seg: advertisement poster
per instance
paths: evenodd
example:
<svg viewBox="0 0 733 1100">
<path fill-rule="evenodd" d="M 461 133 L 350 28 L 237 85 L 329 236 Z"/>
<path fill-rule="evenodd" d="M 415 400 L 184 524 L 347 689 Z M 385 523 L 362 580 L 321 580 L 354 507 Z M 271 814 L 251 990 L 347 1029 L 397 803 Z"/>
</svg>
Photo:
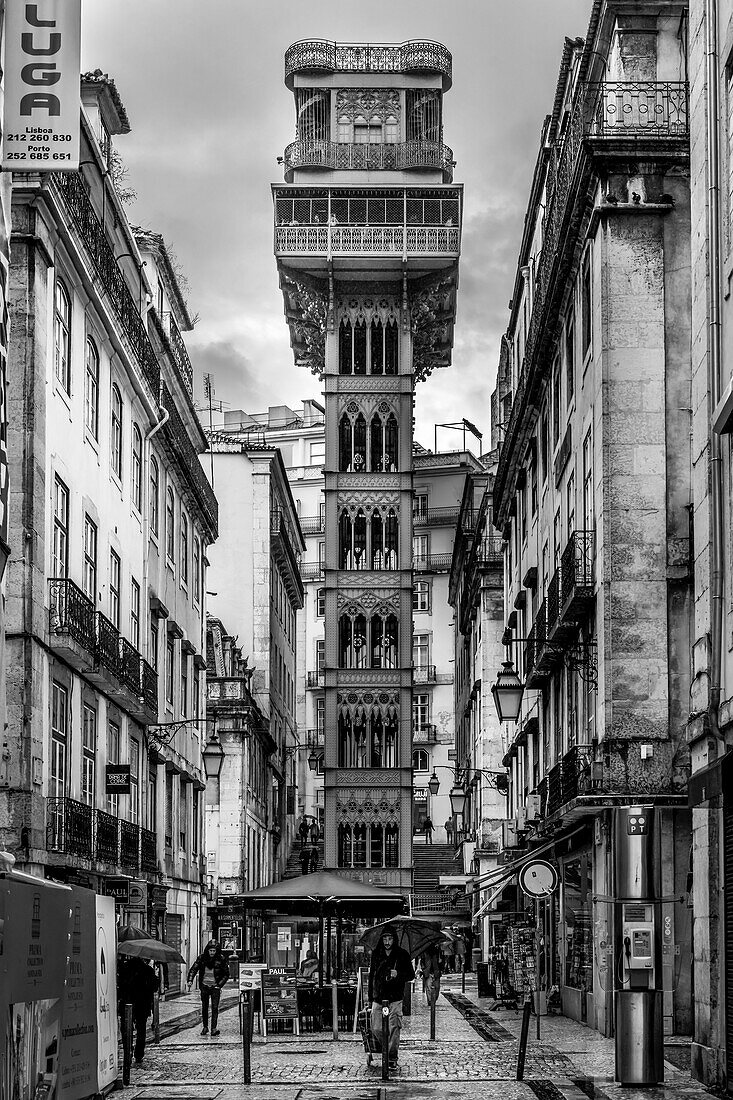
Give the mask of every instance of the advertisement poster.
<svg viewBox="0 0 733 1100">
<path fill-rule="evenodd" d="M 5 11 L 5 37 L 3 143 L 2 168 L 16 171 L 68 170 L 78 168 L 80 131 L 79 77 L 80 72 L 81 0 L 40 0 L 34 4 L 15 2 L 7 3 Z"/>
<path fill-rule="evenodd" d="M 95 896 L 96 920 L 97 1038 L 97 1054 L 98 1062 L 97 1091 L 101 1091 L 117 1078 L 117 1059 L 118 1043 L 116 995 L 116 936 L 115 903 L 113 898 Z"/>
<path fill-rule="evenodd" d="M 70 953 L 68 958 L 60 1043 L 57 1096 L 65 1100 L 80 1100 L 98 1092 L 97 1077 L 96 948 L 96 915 L 95 896 L 92 891 L 76 887 L 72 891 L 72 907 Z"/>
<path fill-rule="evenodd" d="M 261 976 L 263 1005 L 265 1019 L 298 1019 L 296 979 L 296 967 L 278 967 L 268 971 L 263 971 Z"/>
<path fill-rule="evenodd" d="M 8 880 L 3 943 L 4 981 L 4 999 L 9 1005 L 6 1011 L 4 1053 L 0 1083 L 0 1095 L 19 1100 L 45 1100 L 56 1095 L 61 1018 L 69 943 L 72 892 L 70 888 L 18 874 Z"/>
</svg>

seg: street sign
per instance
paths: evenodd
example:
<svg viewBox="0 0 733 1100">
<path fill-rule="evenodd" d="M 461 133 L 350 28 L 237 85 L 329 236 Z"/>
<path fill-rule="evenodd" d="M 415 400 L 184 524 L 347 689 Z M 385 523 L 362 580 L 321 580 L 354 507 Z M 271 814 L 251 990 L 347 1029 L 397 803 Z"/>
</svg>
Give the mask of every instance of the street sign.
<svg viewBox="0 0 733 1100">
<path fill-rule="evenodd" d="M 110 764 L 106 765 L 105 778 L 106 776 L 106 795 L 129 795 L 131 786 L 131 768 L 129 763 L 127 764 Z"/>
<path fill-rule="evenodd" d="M 127 905 L 129 901 L 129 893 L 131 880 L 125 878 L 109 877 L 104 882 L 104 895 L 114 897 L 116 904 Z"/>
<path fill-rule="evenodd" d="M 130 910 L 145 912 L 147 908 L 147 882 L 139 880 L 132 880 L 129 884 L 129 897 L 127 905 Z"/>
<path fill-rule="evenodd" d="M 629 816 L 627 820 L 627 831 L 628 835 L 647 835 L 649 826 L 649 813 L 643 811 L 637 814 Z"/>
<path fill-rule="evenodd" d="M 518 875 L 519 884 L 524 893 L 537 898 L 548 897 L 556 890 L 559 884 L 559 876 L 556 868 L 550 863 L 544 860 L 536 859 L 524 865 Z"/>
</svg>

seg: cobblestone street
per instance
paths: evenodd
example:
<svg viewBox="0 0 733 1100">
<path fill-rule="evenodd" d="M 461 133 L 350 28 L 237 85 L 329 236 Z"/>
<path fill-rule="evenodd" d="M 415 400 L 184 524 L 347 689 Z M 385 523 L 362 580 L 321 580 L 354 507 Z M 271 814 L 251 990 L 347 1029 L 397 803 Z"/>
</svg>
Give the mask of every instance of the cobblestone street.
<svg viewBox="0 0 733 1100">
<path fill-rule="evenodd" d="M 614 1042 L 564 1017 L 544 1017 L 541 1021 L 541 1040 L 536 1039 L 536 1020 L 532 1020 L 523 1083 L 515 1080 L 521 1015 L 516 1011 L 490 1012 L 488 1030 L 502 1038 L 488 1040 L 480 1036 L 457 1009 L 441 996 L 438 1006 L 435 1043 L 429 1041 L 429 1015 L 421 993 L 414 997 L 412 1015 L 404 1021 L 399 1064 L 388 1085 L 381 1081 L 379 1064 L 368 1067 L 360 1038 L 346 1033 L 335 1043 L 328 1034 L 270 1035 L 265 1042 L 256 1032 L 252 1050 L 252 1086 L 242 1085 L 242 1056 L 237 1009 L 229 1006 L 220 1017 L 220 1037 L 200 1036 L 200 1025 L 190 1026 L 147 1048 L 142 1067 L 133 1066 L 128 1100 L 235 1100 L 251 1096 L 263 1100 L 382 1100 L 388 1097 L 424 1100 L 612 1100 L 622 1092 L 613 1082 Z M 623 1089 L 624 1100 L 637 1100 L 649 1096 L 677 1100 L 710 1095 L 685 1072 L 666 1060 L 664 1089 Z M 187 1024 L 198 1000 L 194 995 L 174 1003 Z M 486 1011 L 487 1001 L 478 1002 L 473 981 L 469 980 L 465 997 Z M 445 988 L 456 994 L 460 987 L 459 979 L 449 979 Z M 675 1046 L 676 1062 L 685 1048 Z M 164 1015 L 170 1018 L 174 1010 L 170 1003 Z"/>
</svg>

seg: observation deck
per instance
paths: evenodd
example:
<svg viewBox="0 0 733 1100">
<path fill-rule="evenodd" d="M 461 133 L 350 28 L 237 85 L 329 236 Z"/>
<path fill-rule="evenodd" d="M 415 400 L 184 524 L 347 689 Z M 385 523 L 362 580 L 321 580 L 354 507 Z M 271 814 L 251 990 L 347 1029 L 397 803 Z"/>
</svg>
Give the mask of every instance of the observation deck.
<svg viewBox="0 0 733 1100">
<path fill-rule="evenodd" d="M 337 171 L 345 170 L 380 171 L 441 170 L 444 183 L 452 183 L 454 163 L 452 149 L 441 142 L 425 140 L 412 140 L 393 143 L 375 144 L 335 142 L 321 139 L 294 140 L 286 147 L 283 159 L 285 181 L 291 183 L 295 170 L 304 168 Z"/>
<path fill-rule="evenodd" d="M 446 47 L 440 43 L 428 40 L 410 40 L 400 44 L 359 44 L 337 43 L 319 39 L 308 39 L 294 42 L 285 53 L 285 85 L 292 90 L 298 73 L 359 73 L 438 74 L 442 79 L 442 90 L 446 91 L 452 86 L 452 57 Z"/>
</svg>

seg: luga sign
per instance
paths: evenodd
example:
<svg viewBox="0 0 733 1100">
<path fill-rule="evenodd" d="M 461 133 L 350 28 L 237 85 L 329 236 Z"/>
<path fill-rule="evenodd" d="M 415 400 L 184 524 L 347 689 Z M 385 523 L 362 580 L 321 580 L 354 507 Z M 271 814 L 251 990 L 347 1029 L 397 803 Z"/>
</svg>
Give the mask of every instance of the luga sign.
<svg viewBox="0 0 733 1100">
<path fill-rule="evenodd" d="M 7 0 L 6 11 L 2 168 L 18 171 L 37 171 L 79 168 L 81 0 L 41 0 L 37 3 L 27 3 L 23 0 Z"/>
</svg>

